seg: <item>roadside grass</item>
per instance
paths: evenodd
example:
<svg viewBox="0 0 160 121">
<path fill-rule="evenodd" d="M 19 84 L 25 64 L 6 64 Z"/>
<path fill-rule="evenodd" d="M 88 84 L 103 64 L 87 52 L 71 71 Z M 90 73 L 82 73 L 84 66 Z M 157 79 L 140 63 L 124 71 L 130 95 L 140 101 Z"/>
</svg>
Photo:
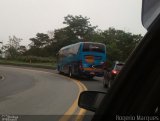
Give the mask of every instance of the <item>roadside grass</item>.
<svg viewBox="0 0 160 121">
<path fill-rule="evenodd" d="M 13 65 L 18 66 L 33 67 L 41 68 L 50 69 L 56 69 L 56 63 L 55 62 L 51 63 L 52 62 L 44 63 L 37 63 L 39 62 L 34 63 L 30 63 L 24 62 L 13 60 L 3 60 L 5 59 L 1 60 L 0 58 L 0 64 L 3 65 Z"/>
</svg>

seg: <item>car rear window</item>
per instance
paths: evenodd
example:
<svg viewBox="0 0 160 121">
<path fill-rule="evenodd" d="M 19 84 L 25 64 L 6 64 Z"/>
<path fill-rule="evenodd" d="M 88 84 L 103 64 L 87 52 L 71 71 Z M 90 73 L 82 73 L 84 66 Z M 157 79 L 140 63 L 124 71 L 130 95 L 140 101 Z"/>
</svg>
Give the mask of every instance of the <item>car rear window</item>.
<svg viewBox="0 0 160 121">
<path fill-rule="evenodd" d="M 124 64 L 116 64 L 115 69 L 116 70 L 121 70 Z"/>
<path fill-rule="evenodd" d="M 101 44 L 93 43 L 84 43 L 83 48 L 83 52 L 96 52 L 105 53 L 105 46 Z"/>
</svg>

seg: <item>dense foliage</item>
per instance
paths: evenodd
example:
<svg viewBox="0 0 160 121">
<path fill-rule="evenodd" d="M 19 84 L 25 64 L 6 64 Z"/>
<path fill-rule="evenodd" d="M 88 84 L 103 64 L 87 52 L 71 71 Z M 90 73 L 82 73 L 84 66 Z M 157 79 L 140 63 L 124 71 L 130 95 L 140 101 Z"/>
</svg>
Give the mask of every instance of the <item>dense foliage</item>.
<svg viewBox="0 0 160 121">
<path fill-rule="evenodd" d="M 26 46 L 20 46 L 18 43 L 16 46 L 16 42 L 20 42 L 18 41 L 21 40 L 15 37 L 9 39 L 13 41 L 17 40 L 16 41 L 14 46 L 14 42 L 10 43 L 7 47 L 6 45 L 6 50 L 8 53 L 9 57 L 13 58 L 21 56 L 26 59 L 28 57 L 46 57 L 51 57 L 51 58 L 55 57 L 59 49 L 64 46 L 74 43 L 82 41 L 90 41 L 104 43 L 106 46 L 108 58 L 110 62 L 117 60 L 121 61 L 125 61 L 132 51 L 142 38 L 142 37 L 139 33 L 139 35 L 132 34 L 128 32 L 126 32 L 122 30 L 117 30 L 114 28 L 110 28 L 104 31 L 95 29 L 97 28 L 96 26 L 92 26 L 89 20 L 91 20 L 89 18 L 81 16 L 82 15 L 76 16 L 69 15 L 65 17 L 64 18 L 64 22 L 62 23 L 66 25 L 66 27 L 60 28 L 53 31 L 51 31 L 47 34 L 41 33 L 37 33 L 35 37 L 31 38 L 30 37 L 31 44 L 30 42 L 29 47 L 28 51 L 25 47 Z M 40 58 L 38 59 L 41 60 Z"/>
</svg>

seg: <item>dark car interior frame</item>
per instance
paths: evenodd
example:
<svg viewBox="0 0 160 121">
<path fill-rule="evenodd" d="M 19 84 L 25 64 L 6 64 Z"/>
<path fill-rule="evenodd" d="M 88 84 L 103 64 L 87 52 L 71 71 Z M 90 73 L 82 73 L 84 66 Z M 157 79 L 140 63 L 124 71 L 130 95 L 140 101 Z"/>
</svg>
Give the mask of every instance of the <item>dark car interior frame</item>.
<svg viewBox="0 0 160 121">
<path fill-rule="evenodd" d="M 92 121 L 112 121 L 116 120 L 116 116 L 129 116 L 133 115 L 134 116 L 138 115 L 149 116 L 154 116 L 159 115 L 159 111 L 155 111 L 157 110 L 160 104 L 160 15 L 159 15 L 149 28 L 147 33 L 136 48 L 127 61 L 122 70 L 114 82 L 113 86 L 108 90 L 108 94 L 106 95 L 99 108 L 95 113 L 94 117 L 93 117 Z"/>
</svg>

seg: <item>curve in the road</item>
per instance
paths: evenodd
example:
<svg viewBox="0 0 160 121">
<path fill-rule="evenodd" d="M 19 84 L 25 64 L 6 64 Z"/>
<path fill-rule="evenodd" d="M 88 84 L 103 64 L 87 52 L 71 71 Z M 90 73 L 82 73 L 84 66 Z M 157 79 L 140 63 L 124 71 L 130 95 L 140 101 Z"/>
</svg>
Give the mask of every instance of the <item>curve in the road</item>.
<svg viewBox="0 0 160 121">
<path fill-rule="evenodd" d="M 47 75 L 43 75 L 44 73 L 49 74 L 52 74 L 58 77 L 60 77 L 64 78 L 68 80 L 70 80 L 75 83 L 78 87 L 78 95 L 69 108 L 64 114 L 64 116 L 62 116 L 60 120 L 63 121 L 68 121 L 71 117 L 73 115 L 77 115 L 76 119 L 79 119 L 77 120 L 81 121 L 85 112 L 85 110 L 78 108 L 78 100 L 79 94 L 83 91 L 87 90 L 87 89 L 83 83 L 82 83 L 78 80 L 73 79 L 68 77 L 66 77 L 62 75 L 56 74 L 52 72 L 41 71 L 39 70 L 26 69 L 22 68 L 10 67 L 6 67 L 9 70 L 8 72 L 13 76 L 17 76 L 15 75 L 14 74 L 9 71 L 11 71 L 14 71 L 15 68 L 16 71 L 18 72 L 17 73 L 21 74 L 21 72 L 22 71 L 26 71 L 28 72 L 26 73 L 30 72 L 32 73 L 33 71 L 33 75 L 31 76 L 34 76 L 35 72 L 39 74 L 42 74 L 41 77 Z M 23 92 L 22 93 L 26 91 L 27 90 L 29 90 L 31 89 L 27 89 L 25 90 L 20 90 L 16 91 L 16 92 L 18 96 L 18 97 L 22 97 L 22 95 L 20 95 L 19 96 L 19 91 L 20 93 L 21 94 L 21 91 Z M 8 103 L 3 103 L 6 101 L 2 101 L 2 104 L 0 101 L 0 106 L 4 108 L 5 110 L 5 106 L 3 106 L 7 104 Z M 5 70 L 5 67 L 6 66 L 1 66 L 0 71 L 0 72 Z M 28 88 L 33 88 L 33 86 L 32 86 L 28 84 L 27 84 L 28 82 L 25 84 L 28 85 Z M 22 81 L 21 83 L 20 81 L 16 83 L 20 83 L 21 84 L 17 86 L 21 86 L 23 87 Z M 12 87 L 12 88 L 14 87 L 14 83 L 10 81 L 11 82 L 8 82 L 13 84 L 13 86 L 9 86 L 9 88 Z M 9 94 L 6 95 L 7 97 L 11 95 L 11 99 L 12 98 L 12 94 L 7 93 Z M 23 93 L 25 94 L 29 97 L 28 93 Z M 26 100 L 27 99 L 26 97 L 22 100 Z M 49 82 L 49 84 L 51 84 L 54 82 Z M 18 69 L 22 70 L 21 71 L 17 71 Z M 6 100 L 10 103 L 12 102 L 10 101 Z M 15 106 L 13 105 L 9 105 L 13 107 Z M 5 89 L 4 91 L 9 91 Z M 79 118 L 78 115 L 81 115 Z M 17 100 L 13 100 L 11 101 L 15 101 Z M 20 76 L 17 77 L 21 78 Z M 44 77 L 42 80 L 45 79 Z M 12 89 L 13 90 L 8 90 L 10 91 L 14 90 Z M 49 78 L 48 76 L 47 80 Z M 17 104 L 19 103 L 17 102 L 16 102 Z M 42 82 L 41 85 L 43 84 Z M 50 76 L 52 75 L 48 75 Z M 3 94 L 2 96 L 4 96 Z M 22 103 L 21 101 L 20 103 Z M 77 111 L 78 109 L 78 113 Z M 23 73 L 22 74 L 23 76 Z M 50 87 L 51 89 L 51 86 Z"/>
</svg>

